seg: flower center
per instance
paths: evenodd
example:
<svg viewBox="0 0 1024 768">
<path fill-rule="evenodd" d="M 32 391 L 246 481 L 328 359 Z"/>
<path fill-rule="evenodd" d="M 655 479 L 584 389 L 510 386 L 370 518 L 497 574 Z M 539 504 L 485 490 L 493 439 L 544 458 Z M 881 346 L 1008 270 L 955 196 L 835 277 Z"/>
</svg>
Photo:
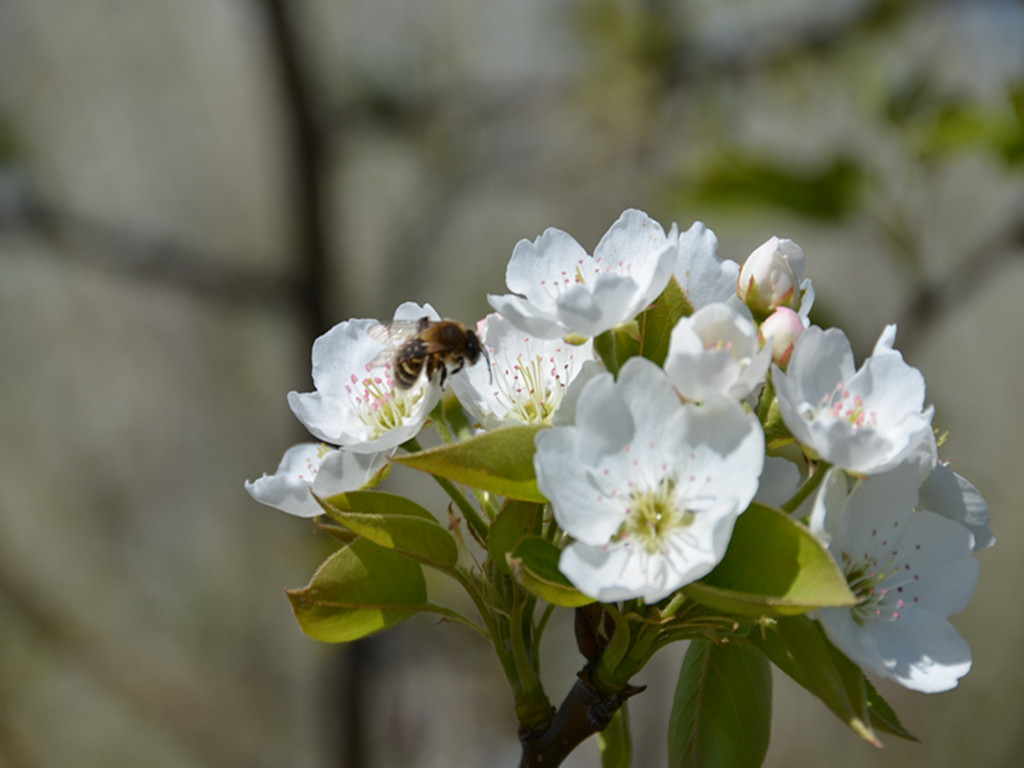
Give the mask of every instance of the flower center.
<svg viewBox="0 0 1024 768">
<path fill-rule="evenodd" d="M 844 551 L 842 555 L 843 568 L 848 584 L 858 601 L 852 609 L 852 617 L 858 625 L 863 626 L 870 621 L 896 622 L 905 608 L 918 602 L 918 597 L 910 595 L 909 591 L 919 578 L 908 563 L 902 558 L 899 549 L 894 548 L 887 552 L 889 559 L 885 562 L 865 552 L 858 560 Z"/>
<path fill-rule="evenodd" d="M 494 378 L 495 388 L 493 395 L 497 402 L 506 409 L 507 416 L 526 423 L 548 423 L 562 401 L 565 391 L 575 375 L 575 359 L 572 353 L 560 360 L 553 355 L 545 358 L 538 354 L 531 357 L 520 354 L 513 358 L 506 353 L 503 361 L 498 360 L 496 350 L 490 349 L 495 359 L 494 367 L 496 371 Z"/>
<path fill-rule="evenodd" d="M 677 505 L 674 491 L 675 483 L 669 478 L 663 478 L 655 489 L 635 490 L 630 497 L 626 512 L 626 518 L 613 538 L 612 542 L 624 542 L 641 548 L 648 554 L 665 553 L 668 548 L 668 535 L 674 529 L 690 525 L 694 518 L 694 513 Z"/>
<path fill-rule="evenodd" d="M 422 383 L 407 389 L 397 388 L 394 380 L 390 373 L 390 366 L 375 370 L 369 375 L 360 380 L 355 374 L 351 374 L 351 384 L 345 387 L 354 411 L 362 423 L 371 431 L 372 439 L 376 439 L 388 432 L 405 424 L 412 416 L 416 405 L 423 397 L 425 387 Z"/>
<path fill-rule="evenodd" d="M 854 395 L 845 387 L 843 382 L 839 382 L 833 390 L 825 396 L 819 404 L 819 412 L 824 412 L 837 420 L 845 421 L 855 428 L 870 427 L 877 427 L 877 412 L 867 410 L 863 400 L 860 396 Z"/>
<path fill-rule="evenodd" d="M 555 300 L 573 286 L 586 283 L 588 277 L 599 276 L 602 272 L 630 276 L 632 272 L 632 264 L 621 260 L 614 263 L 602 263 L 602 257 L 580 258 L 571 270 L 562 270 L 551 280 L 541 279 L 539 284 L 549 297 Z"/>
</svg>

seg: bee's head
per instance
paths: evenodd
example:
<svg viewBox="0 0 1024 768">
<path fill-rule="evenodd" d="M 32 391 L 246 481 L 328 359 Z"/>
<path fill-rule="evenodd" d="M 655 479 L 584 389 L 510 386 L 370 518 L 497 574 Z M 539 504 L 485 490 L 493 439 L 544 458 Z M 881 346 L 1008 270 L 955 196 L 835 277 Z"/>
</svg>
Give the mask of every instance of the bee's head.
<svg viewBox="0 0 1024 768">
<path fill-rule="evenodd" d="M 482 356 L 486 363 L 491 383 L 493 383 L 493 372 L 491 368 L 490 360 L 485 346 L 483 345 L 478 336 L 474 331 L 469 331 L 466 347 L 466 357 L 470 360 L 471 364 L 475 364 Z"/>
<path fill-rule="evenodd" d="M 471 364 L 475 364 L 483 355 L 486 359 L 486 352 L 478 336 L 473 330 L 467 331 L 467 337 L 465 347 L 465 355 Z"/>
</svg>

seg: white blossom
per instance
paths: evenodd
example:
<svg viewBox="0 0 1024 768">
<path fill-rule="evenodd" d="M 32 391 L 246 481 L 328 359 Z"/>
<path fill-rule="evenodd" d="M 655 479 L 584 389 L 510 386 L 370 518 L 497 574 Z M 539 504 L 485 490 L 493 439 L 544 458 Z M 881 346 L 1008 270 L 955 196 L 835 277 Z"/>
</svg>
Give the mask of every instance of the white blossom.
<svg viewBox="0 0 1024 768">
<path fill-rule="evenodd" d="M 580 397 L 575 426 L 550 429 L 537 435 L 534 463 L 539 487 L 551 503 L 557 523 L 576 540 L 563 550 L 559 569 L 584 593 L 605 602 L 638 597 L 652 603 L 708 573 L 723 558 L 735 521 L 755 495 L 764 457 L 764 437 L 758 421 L 735 401 L 719 397 L 699 405 L 682 403 L 663 371 L 645 358 L 630 358 L 621 368 L 617 382 L 606 372 L 587 382 Z"/>
<path fill-rule="evenodd" d="M 471 416 L 487 429 L 513 423 L 551 424 L 562 405 L 573 400 L 566 397 L 575 381 L 579 384 L 602 370 L 594 353 L 592 340 L 573 346 L 560 338 L 544 339 L 525 334 L 499 315 L 491 313 L 478 325 L 478 334 L 488 354 L 491 371 L 482 365 L 468 367 L 461 376 L 452 378 L 452 389 Z"/>
<path fill-rule="evenodd" d="M 870 358 L 856 371 L 850 342 L 840 330 L 811 327 L 798 338 L 786 372 L 774 365 L 772 375 L 783 420 L 796 439 L 813 453 L 830 463 L 859 474 L 872 474 L 885 471 L 934 444 L 931 428 L 932 409 L 923 410 L 925 383 L 920 371 L 906 364 L 901 355 L 892 348 L 896 326 L 890 325 L 883 331 Z"/>
<path fill-rule="evenodd" d="M 663 367 L 678 391 L 688 400 L 701 401 L 720 395 L 740 399 L 744 398 L 763 382 L 771 361 L 772 347 L 766 346 L 762 350 L 757 328 L 748 316 L 747 309 L 740 310 L 724 303 L 712 303 L 700 308 L 690 316 L 681 318 L 671 332 L 669 350 Z"/>
<path fill-rule="evenodd" d="M 561 230 L 550 228 L 534 241 L 522 240 L 516 245 L 506 271 L 506 283 L 512 294 L 487 296 L 491 306 L 511 323 L 533 337 L 554 338 L 575 335 L 592 337 L 634 318 L 660 294 L 670 279 L 676 256 L 675 238 L 667 236 L 659 224 L 641 211 L 631 209 L 624 212 L 601 239 L 591 257 L 574 238 Z"/>
<path fill-rule="evenodd" d="M 289 392 L 288 401 L 294 413 L 312 434 L 326 442 L 353 452 L 370 453 L 390 450 L 416 435 L 442 395 L 439 386 L 423 377 L 407 390 L 397 387 L 391 372 L 387 335 L 378 321 L 371 319 L 353 319 L 338 324 L 314 342 L 312 354 L 314 393 Z M 441 319 L 431 306 L 406 302 L 396 309 L 394 321 L 410 321 L 425 317 L 435 320 Z"/>
<path fill-rule="evenodd" d="M 970 647 L 947 619 L 965 608 L 977 584 L 979 562 L 972 554 L 975 539 L 966 527 L 919 505 L 916 467 L 909 462 L 889 472 L 858 481 L 848 494 L 846 476 L 837 468 L 830 469 L 816 498 L 810 529 L 829 547 L 859 602 L 852 607 L 818 609 L 817 615 L 831 641 L 861 668 L 917 691 L 936 692 L 952 689 L 971 667 Z"/>
</svg>

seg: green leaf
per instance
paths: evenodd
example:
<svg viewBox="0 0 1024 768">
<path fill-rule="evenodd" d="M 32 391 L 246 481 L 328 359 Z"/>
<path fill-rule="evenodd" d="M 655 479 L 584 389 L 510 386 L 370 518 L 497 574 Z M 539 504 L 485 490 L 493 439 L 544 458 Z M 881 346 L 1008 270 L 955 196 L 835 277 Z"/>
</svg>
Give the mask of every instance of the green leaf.
<svg viewBox="0 0 1024 768">
<path fill-rule="evenodd" d="M 686 597 L 718 610 L 747 617 L 796 615 L 816 608 L 853 605 L 857 601 L 832 556 L 803 525 L 776 509 L 754 503 L 738 518 L 725 556 L 716 568 L 702 580 L 683 587 Z"/>
<path fill-rule="evenodd" d="M 318 531 L 322 532 L 343 543 L 348 544 L 357 539 L 358 535 L 353 531 L 343 526 L 330 522 L 323 522 L 326 518 L 322 517 L 314 518 L 314 528 Z"/>
<path fill-rule="evenodd" d="M 767 659 L 753 648 L 729 643 L 721 644 L 703 640 L 693 640 L 683 662 L 675 692 L 669 727 L 669 768 L 758 768 L 766 756 L 769 742 L 771 714 L 771 669 Z"/>
<path fill-rule="evenodd" d="M 611 721 L 605 729 L 597 734 L 598 744 L 601 756 L 601 768 L 630 768 L 632 761 L 632 746 L 628 710 L 628 702 L 624 702 L 613 716 Z"/>
<path fill-rule="evenodd" d="M 380 547 L 365 539 L 358 539 L 327 558 L 305 588 L 285 591 L 302 630 L 313 639 L 324 642 L 349 642 L 378 632 L 400 623 L 419 611 L 428 610 L 426 586 L 420 565 L 411 559 Z"/>
<path fill-rule="evenodd" d="M 695 311 L 673 275 L 664 291 L 652 305 L 640 315 L 638 320 L 641 338 L 640 353 L 660 366 L 664 363 L 668 352 L 671 333 L 679 319 L 691 315 Z"/>
<path fill-rule="evenodd" d="M 641 346 L 640 337 L 640 327 L 634 320 L 629 323 L 613 328 L 600 334 L 593 339 L 594 350 L 604 364 L 606 369 L 615 375 L 628 358 L 639 354 Z"/>
<path fill-rule="evenodd" d="M 558 569 L 560 550 L 553 544 L 538 536 L 529 536 L 524 538 L 512 552 L 506 555 L 506 561 L 513 575 L 528 591 L 554 605 L 565 607 L 577 607 L 596 601 L 579 592 Z"/>
<path fill-rule="evenodd" d="M 504 497 L 539 502 L 547 501 L 538 489 L 533 465 L 534 435 L 544 427 L 540 425 L 517 425 L 485 432 L 469 439 L 401 456 L 392 457 L 392 461 Z"/>
<path fill-rule="evenodd" d="M 501 510 L 488 531 L 487 546 L 495 566 L 504 573 L 512 575 L 506 559 L 506 555 L 514 550 L 524 538 L 539 531 L 543 508 L 536 503 L 511 500 Z"/>
<path fill-rule="evenodd" d="M 404 497 L 379 491 L 356 491 L 340 494 L 320 500 L 321 505 L 332 518 L 353 531 L 378 545 L 409 556 L 429 565 L 444 569 L 452 568 L 458 560 L 458 550 L 454 538 L 426 509 Z"/>
<path fill-rule="evenodd" d="M 867 692 L 867 702 L 872 724 L 879 730 L 918 743 L 918 739 L 908 732 L 903 726 L 895 712 L 888 703 L 875 688 L 865 677 Z"/>
<path fill-rule="evenodd" d="M 871 726 L 866 680 L 862 671 L 831 644 L 818 624 L 805 616 L 782 618 L 770 629 L 765 629 L 763 636 L 753 631 L 746 640 L 762 650 L 769 659 L 785 673 L 818 698 L 859 736 L 875 746 L 882 746 Z"/>
</svg>

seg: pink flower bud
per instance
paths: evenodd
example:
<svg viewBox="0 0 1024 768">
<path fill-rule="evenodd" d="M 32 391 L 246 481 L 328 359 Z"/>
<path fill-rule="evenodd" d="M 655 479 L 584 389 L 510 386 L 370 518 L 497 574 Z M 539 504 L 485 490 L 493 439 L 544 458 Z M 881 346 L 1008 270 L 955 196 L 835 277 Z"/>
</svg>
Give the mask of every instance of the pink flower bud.
<svg viewBox="0 0 1024 768">
<path fill-rule="evenodd" d="M 760 325 L 759 334 L 762 344 L 766 343 L 769 339 L 772 346 L 772 360 L 783 369 L 787 368 L 797 338 L 803 333 L 804 329 L 803 321 L 796 312 L 789 308 L 780 306 Z"/>
<path fill-rule="evenodd" d="M 800 285 L 803 275 L 805 260 L 802 248 L 791 240 L 772 237 L 752 252 L 741 268 L 736 290 L 741 300 L 753 311 L 762 315 L 770 314 L 776 307 L 783 306 L 799 310 L 800 302 Z"/>
</svg>

